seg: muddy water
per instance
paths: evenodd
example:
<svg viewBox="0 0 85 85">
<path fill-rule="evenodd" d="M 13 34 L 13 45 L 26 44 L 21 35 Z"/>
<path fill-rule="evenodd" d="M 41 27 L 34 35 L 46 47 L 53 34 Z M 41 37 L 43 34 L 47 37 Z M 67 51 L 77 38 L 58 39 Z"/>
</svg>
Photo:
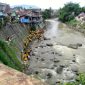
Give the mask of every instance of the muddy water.
<svg viewBox="0 0 85 85">
<path fill-rule="evenodd" d="M 85 37 L 80 33 L 68 28 L 66 25 L 59 22 L 55 19 L 51 20 L 47 20 L 46 22 L 48 23 L 46 28 L 46 32 L 44 33 L 44 37 L 48 39 L 42 39 L 42 40 L 38 42 L 39 41 L 35 41 L 32 46 L 32 50 L 33 52 L 31 57 L 29 69 L 29 73 L 34 74 L 35 74 L 39 77 L 42 78 L 42 79 L 50 84 L 55 85 L 60 81 L 64 82 L 65 81 L 74 81 L 76 77 L 76 74 L 79 72 L 85 72 Z M 79 43 L 79 46 L 76 45 L 78 45 Z M 75 47 L 76 46 L 76 49 Z"/>
</svg>

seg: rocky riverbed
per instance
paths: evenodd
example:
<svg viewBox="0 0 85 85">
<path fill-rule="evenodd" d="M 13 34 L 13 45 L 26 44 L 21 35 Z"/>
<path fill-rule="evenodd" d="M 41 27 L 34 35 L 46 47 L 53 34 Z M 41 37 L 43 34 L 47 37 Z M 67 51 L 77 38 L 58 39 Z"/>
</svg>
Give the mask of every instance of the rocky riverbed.
<svg viewBox="0 0 85 85">
<path fill-rule="evenodd" d="M 59 26 L 60 22 L 59 22 L 55 19 L 53 20 L 47 20 L 48 24 L 49 23 L 46 28 L 47 28 L 45 33 L 44 34 L 44 38 L 40 41 L 34 41 L 34 43 L 32 45 L 32 53 L 30 63 L 28 70 L 29 75 L 30 74 L 34 74 L 39 77 L 43 80 L 47 82 L 51 85 L 55 85 L 61 81 L 62 82 L 74 81 L 79 72 L 85 72 L 85 67 L 84 69 L 85 65 L 85 37 L 80 33 L 72 30 L 68 28 L 67 28 L 64 24 L 62 28 L 59 28 Z"/>
</svg>

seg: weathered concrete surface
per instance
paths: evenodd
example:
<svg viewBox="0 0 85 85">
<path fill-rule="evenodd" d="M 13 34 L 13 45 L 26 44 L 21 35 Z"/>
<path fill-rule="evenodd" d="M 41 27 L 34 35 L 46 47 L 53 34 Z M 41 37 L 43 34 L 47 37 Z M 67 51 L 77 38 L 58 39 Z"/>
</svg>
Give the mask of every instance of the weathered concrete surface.
<svg viewBox="0 0 85 85">
<path fill-rule="evenodd" d="M 28 76 L 20 72 L 18 72 L 18 71 L 8 67 L 2 64 L 0 64 L 0 85 L 48 85 L 46 84 L 45 83 L 40 81 L 41 80 L 36 79 L 31 76 Z"/>
</svg>

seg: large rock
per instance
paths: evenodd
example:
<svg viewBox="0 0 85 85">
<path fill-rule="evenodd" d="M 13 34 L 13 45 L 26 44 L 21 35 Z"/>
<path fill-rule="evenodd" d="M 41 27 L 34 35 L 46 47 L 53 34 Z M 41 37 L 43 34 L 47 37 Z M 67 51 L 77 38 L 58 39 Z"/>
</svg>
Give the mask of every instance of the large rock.
<svg viewBox="0 0 85 85">
<path fill-rule="evenodd" d="M 74 72 L 78 72 L 78 66 L 76 65 L 71 65 L 71 70 Z"/>
<path fill-rule="evenodd" d="M 59 74 L 61 74 L 63 70 L 63 67 L 62 66 L 58 66 L 56 72 Z"/>
</svg>

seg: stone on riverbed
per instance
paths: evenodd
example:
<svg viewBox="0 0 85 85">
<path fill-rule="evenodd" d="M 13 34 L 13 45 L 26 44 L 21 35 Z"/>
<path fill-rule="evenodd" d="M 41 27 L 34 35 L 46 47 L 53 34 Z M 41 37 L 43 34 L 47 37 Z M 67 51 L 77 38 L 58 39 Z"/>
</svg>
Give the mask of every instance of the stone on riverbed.
<svg viewBox="0 0 85 85">
<path fill-rule="evenodd" d="M 45 45 L 49 46 L 53 46 L 53 44 L 52 43 L 48 43 Z"/>
<path fill-rule="evenodd" d="M 43 58 L 41 58 L 41 61 L 45 61 L 45 59 Z"/>
<path fill-rule="evenodd" d="M 42 45 L 44 44 L 40 45 L 39 47 L 44 48 L 42 47 L 46 47 L 46 45 Z"/>
<path fill-rule="evenodd" d="M 43 40 L 44 39 L 45 40 L 49 40 L 51 39 L 44 36 Z"/>
<path fill-rule="evenodd" d="M 56 72 L 59 74 L 61 74 L 63 70 L 63 67 L 62 66 L 58 66 Z"/>
<path fill-rule="evenodd" d="M 80 48 L 82 45 L 81 43 L 77 43 L 77 44 Z"/>
<path fill-rule="evenodd" d="M 60 60 L 56 60 L 58 59 L 54 60 L 54 63 L 56 63 L 60 62 Z"/>
</svg>

